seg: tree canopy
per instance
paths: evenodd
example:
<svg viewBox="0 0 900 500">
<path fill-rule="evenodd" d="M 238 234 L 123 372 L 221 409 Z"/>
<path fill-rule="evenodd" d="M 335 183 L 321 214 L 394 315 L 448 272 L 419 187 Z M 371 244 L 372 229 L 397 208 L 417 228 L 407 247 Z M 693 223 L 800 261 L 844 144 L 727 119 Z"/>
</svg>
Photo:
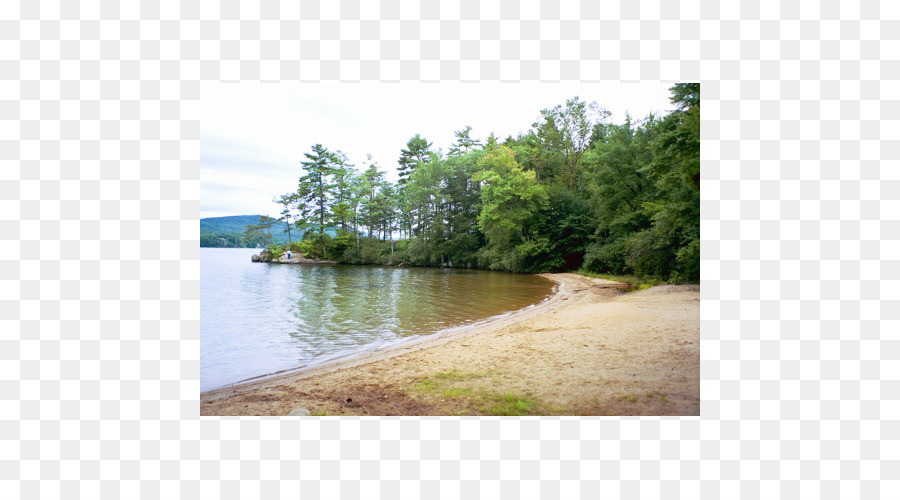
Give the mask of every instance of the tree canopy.
<svg viewBox="0 0 900 500">
<path fill-rule="evenodd" d="M 673 108 L 667 115 L 639 118 L 626 116 L 622 123 L 610 123 L 610 113 L 598 104 L 574 97 L 557 106 L 539 111 L 539 118 L 527 131 L 501 141 L 492 133 L 483 140 L 473 137 L 470 125 L 452 132 L 455 140 L 446 157 L 419 133 L 408 140 L 398 160 L 399 183 L 386 181 L 384 171 L 369 158 L 358 170 L 342 152 L 315 143 L 300 164 L 302 172 L 297 189 L 277 199 L 284 207 L 279 220 L 307 230 L 299 244 L 303 251 L 349 263 L 405 263 L 410 265 L 468 267 L 520 272 L 536 272 L 584 269 L 592 271 L 694 281 L 699 280 L 700 84 L 680 83 L 670 87 Z"/>
</svg>

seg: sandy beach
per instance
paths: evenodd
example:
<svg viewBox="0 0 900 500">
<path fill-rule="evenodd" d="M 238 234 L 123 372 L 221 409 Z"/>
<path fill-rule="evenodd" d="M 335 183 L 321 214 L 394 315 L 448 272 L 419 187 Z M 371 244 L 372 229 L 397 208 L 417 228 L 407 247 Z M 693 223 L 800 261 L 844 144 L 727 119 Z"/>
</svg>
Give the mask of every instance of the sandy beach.
<svg viewBox="0 0 900 500">
<path fill-rule="evenodd" d="M 543 303 L 481 325 L 460 329 L 324 366 L 287 372 L 201 393 L 200 415 L 286 415 L 299 407 L 319 415 L 700 415 L 699 353 L 700 295 L 698 285 L 665 285 L 634 292 L 621 292 L 622 284 L 568 273 L 541 275 L 558 283 L 556 293 Z"/>
</svg>

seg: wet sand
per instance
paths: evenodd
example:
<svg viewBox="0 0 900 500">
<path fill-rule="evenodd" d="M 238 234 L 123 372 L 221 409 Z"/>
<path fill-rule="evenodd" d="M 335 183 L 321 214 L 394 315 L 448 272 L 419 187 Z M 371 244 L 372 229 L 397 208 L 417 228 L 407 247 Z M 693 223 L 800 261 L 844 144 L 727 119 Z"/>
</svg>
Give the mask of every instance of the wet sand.
<svg viewBox="0 0 900 500">
<path fill-rule="evenodd" d="M 443 333 L 395 347 L 318 367 L 287 372 L 200 394 L 200 415 L 285 415 L 297 408 L 307 408 L 314 415 L 489 415 L 499 414 L 568 415 L 700 415 L 699 351 L 700 294 L 698 285 L 665 285 L 635 292 L 622 292 L 620 283 L 563 273 L 541 275 L 558 283 L 556 294 L 543 303 L 484 324 Z"/>
</svg>

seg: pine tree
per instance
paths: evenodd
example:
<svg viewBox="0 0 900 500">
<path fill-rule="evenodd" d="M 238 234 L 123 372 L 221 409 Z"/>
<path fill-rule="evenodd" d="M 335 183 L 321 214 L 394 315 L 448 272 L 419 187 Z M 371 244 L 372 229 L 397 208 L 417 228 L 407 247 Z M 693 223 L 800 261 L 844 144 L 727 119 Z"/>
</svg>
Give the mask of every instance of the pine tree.
<svg viewBox="0 0 900 500">
<path fill-rule="evenodd" d="M 273 198 L 273 202 L 282 205 L 282 209 L 280 216 L 277 220 L 285 223 L 286 227 L 284 232 L 288 233 L 289 245 L 292 243 L 291 232 L 293 223 L 295 222 L 295 214 L 292 212 L 291 207 L 297 200 L 297 193 L 289 193 Z"/>
<path fill-rule="evenodd" d="M 414 170 L 421 164 L 430 161 L 430 149 L 432 144 L 418 134 L 417 134 L 407 142 L 407 149 L 401 150 L 401 155 L 398 161 L 400 166 L 398 168 L 400 180 L 400 184 L 405 184 L 413 170 Z"/>
<path fill-rule="evenodd" d="M 267 215 L 259 215 L 257 224 L 251 224 L 246 226 L 244 236 L 245 239 L 258 238 L 262 238 L 265 245 L 267 247 L 272 244 L 271 228 L 278 220 L 270 217 Z"/>
<path fill-rule="evenodd" d="M 347 232 L 347 220 L 351 214 L 351 206 L 350 202 L 351 194 L 351 175 L 353 165 L 349 163 L 349 159 L 343 151 L 338 150 L 333 154 L 334 162 L 333 176 L 334 184 L 333 182 L 335 198 L 332 207 L 334 224 L 341 226 L 342 231 Z"/>
<path fill-rule="evenodd" d="M 482 145 L 479 140 L 471 138 L 469 134 L 472 130 L 472 126 L 466 126 L 463 130 L 459 130 L 454 132 L 457 139 L 455 144 L 451 148 L 448 155 L 452 157 L 467 154 L 471 150 L 473 151 Z"/>
<path fill-rule="evenodd" d="M 304 153 L 308 161 L 301 163 L 307 174 L 299 178 L 298 195 L 298 200 L 307 203 L 313 207 L 310 215 L 315 224 L 314 230 L 322 246 L 323 256 L 327 253 L 325 242 L 325 233 L 327 228 L 331 227 L 329 220 L 329 205 L 332 192 L 334 188 L 330 178 L 335 174 L 333 155 L 320 144 L 315 144 L 312 148 L 312 153 Z"/>
<path fill-rule="evenodd" d="M 365 198 L 362 203 L 364 213 L 369 231 L 369 238 L 374 237 L 374 232 L 377 221 L 378 210 L 376 200 L 377 195 L 384 184 L 384 173 L 379 170 L 376 163 L 372 163 L 369 167 L 363 174 L 365 181 Z"/>
</svg>

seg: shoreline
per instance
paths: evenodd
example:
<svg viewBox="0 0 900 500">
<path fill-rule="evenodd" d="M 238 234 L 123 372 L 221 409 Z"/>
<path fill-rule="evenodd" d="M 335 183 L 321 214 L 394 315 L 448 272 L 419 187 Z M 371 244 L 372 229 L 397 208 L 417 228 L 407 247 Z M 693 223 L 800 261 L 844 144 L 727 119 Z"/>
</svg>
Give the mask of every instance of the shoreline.
<svg viewBox="0 0 900 500">
<path fill-rule="evenodd" d="M 566 273 L 539 275 L 556 283 L 555 292 L 545 301 L 483 323 L 452 329 L 377 350 L 313 366 L 292 369 L 261 376 L 200 393 L 200 415 L 286 415 L 296 408 L 305 408 L 318 415 L 699 415 L 699 285 L 664 285 L 629 293 L 619 291 L 626 284 Z M 505 401 L 518 401 L 510 407 Z"/>
<path fill-rule="evenodd" d="M 386 360 L 393 357 L 417 351 L 474 335 L 539 314 L 568 297 L 568 292 L 563 290 L 564 282 L 553 278 L 553 273 L 536 274 L 554 283 L 551 295 L 539 302 L 520 309 L 482 320 L 471 325 L 453 327 L 422 336 L 409 338 L 394 342 L 390 345 L 359 353 L 353 353 L 320 363 L 281 370 L 248 378 L 217 388 L 201 391 L 201 399 L 212 397 L 220 397 L 222 393 L 232 394 L 245 392 L 274 384 L 289 382 L 328 373 L 369 363 Z"/>
</svg>

